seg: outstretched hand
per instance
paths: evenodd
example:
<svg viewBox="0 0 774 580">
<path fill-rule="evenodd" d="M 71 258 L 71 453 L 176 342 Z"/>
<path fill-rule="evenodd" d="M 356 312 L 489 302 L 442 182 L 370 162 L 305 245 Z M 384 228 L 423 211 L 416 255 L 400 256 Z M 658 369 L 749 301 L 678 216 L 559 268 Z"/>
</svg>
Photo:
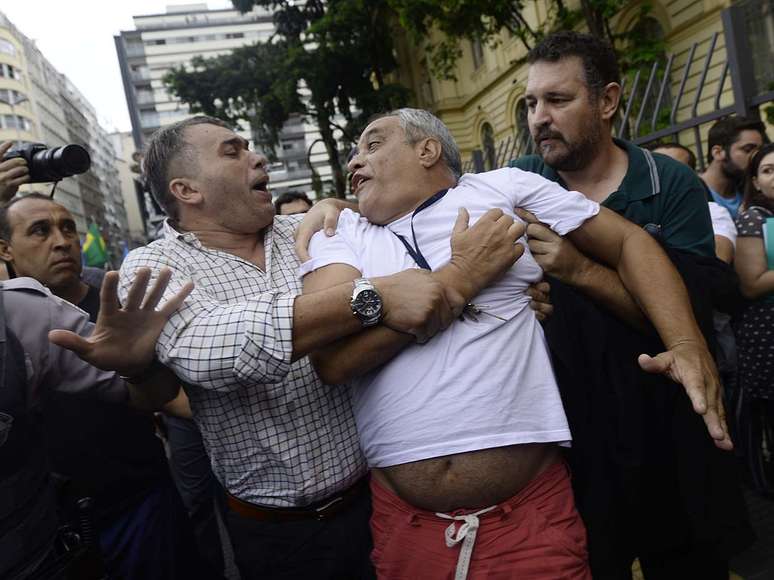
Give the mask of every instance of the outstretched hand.
<svg viewBox="0 0 774 580">
<path fill-rule="evenodd" d="M 122 308 L 119 303 L 117 291 L 119 277 L 118 272 L 107 272 L 100 291 L 100 310 L 95 327 L 90 337 L 83 337 L 73 332 L 62 330 L 52 330 L 48 336 L 52 343 L 72 351 L 85 361 L 101 369 L 115 371 L 124 376 L 136 376 L 146 369 L 154 359 L 156 341 L 169 317 L 176 311 L 193 289 L 193 282 L 188 282 L 171 298 L 164 303 L 160 309 L 156 309 L 163 296 L 171 277 L 171 269 L 163 268 L 159 273 L 158 278 L 150 291 L 146 293 L 151 274 L 150 268 L 140 268 L 128 293 L 126 303 Z"/>
<path fill-rule="evenodd" d="M 662 374 L 683 385 L 691 401 L 695 412 L 702 415 L 709 434 L 720 449 L 731 450 L 733 446 L 726 423 L 721 391 L 721 385 L 714 362 L 706 347 L 694 342 L 684 342 L 674 346 L 669 350 L 654 357 L 644 354 L 639 356 L 638 361 L 642 369 L 652 374 Z"/>
</svg>

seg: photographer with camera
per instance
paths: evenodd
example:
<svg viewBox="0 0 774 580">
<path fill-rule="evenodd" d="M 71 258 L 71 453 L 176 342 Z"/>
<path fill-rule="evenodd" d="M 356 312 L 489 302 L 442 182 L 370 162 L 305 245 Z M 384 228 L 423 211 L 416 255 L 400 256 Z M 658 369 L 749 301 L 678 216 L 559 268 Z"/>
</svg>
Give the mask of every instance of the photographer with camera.
<svg viewBox="0 0 774 580">
<path fill-rule="evenodd" d="M 124 578 L 181 578 L 175 554 L 180 555 L 192 545 L 193 537 L 180 499 L 170 476 L 162 444 L 156 436 L 151 415 L 138 413 L 124 405 L 117 405 L 91 398 L 75 397 L 67 393 L 51 392 L 41 406 L 41 428 L 45 435 L 53 470 L 66 482 L 61 502 L 65 520 L 77 516 L 74 509 L 79 497 L 93 497 L 100 544 L 108 571 L 112 576 Z M 56 296 L 83 309 L 95 323 L 100 311 L 99 290 L 82 281 L 81 244 L 74 218 L 67 209 L 47 196 L 34 193 L 12 199 L 0 209 L 0 258 L 17 277 L 31 278 L 46 287 Z M 57 181 L 84 165 L 73 166 L 71 148 L 83 149 L 76 145 L 47 149 L 42 145 L 31 145 L 5 153 L 5 163 L 23 163 L 28 169 L 27 182 Z M 83 389 L 89 389 L 88 377 L 84 377 Z"/>
<path fill-rule="evenodd" d="M 26 160 L 21 157 L 14 157 L 6 159 L 6 155 L 14 143 L 9 141 L 0 144 L 0 204 L 6 203 L 17 193 L 19 186 L 30 181 L 29 171 Z"/>
</svg>

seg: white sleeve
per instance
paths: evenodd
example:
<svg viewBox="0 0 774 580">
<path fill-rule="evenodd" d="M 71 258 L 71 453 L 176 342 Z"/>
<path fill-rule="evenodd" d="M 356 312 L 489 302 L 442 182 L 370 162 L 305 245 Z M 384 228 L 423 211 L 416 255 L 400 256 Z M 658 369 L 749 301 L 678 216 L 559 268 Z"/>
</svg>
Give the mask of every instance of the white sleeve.
<svg viewBox="0 0 774 580">
<path fill-rule="evenodd" d="M 587 220 L 599 213 L 600 207 L 597 203 L 588 199 L 581 193 L 567 190 L 557 183 L 549 180 L 537 174 L 514 168 L 509 168 L 512 199 L 514 207 L 522 208 L 534 214 L 539 220 L 547 225 L 558 234 L 563 236 L 578 228 Z"/>
<path fill-rule="evenodd" d="M 362 272 L 362 267 L 357 250 L 361 236 L 358 230 L 360 216 L 350 210 L 346 210 L 340 214 L 335 236 L 327 237 L 322 231 L 317 232 L 312 238 L 308 249 L 311 259 L 303 263 L 298 270 L 301 277 L 325 266 L 336 263 L 348 265 Z"/>
<path fill-rule="evenodd" d="M 727 210 L 715 202 L 708 202 L 714 235 L 727 238 L 736 247 L 737 230 L 733 220 Z"/>
</svg>

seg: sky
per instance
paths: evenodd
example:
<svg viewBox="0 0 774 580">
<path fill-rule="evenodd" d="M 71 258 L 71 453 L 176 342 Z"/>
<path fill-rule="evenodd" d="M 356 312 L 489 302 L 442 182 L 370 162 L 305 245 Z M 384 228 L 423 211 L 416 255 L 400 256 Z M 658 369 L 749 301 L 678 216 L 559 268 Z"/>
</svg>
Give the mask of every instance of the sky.
<svg viewBox="0 0 774 580">
<path fill-rule="evenodd" d="M 205 3 L 212 9 L 232 7 L 229 0 L 87 0 L 0 0 L 0 9 L 23 34 L 34 40 L 43 54 L 59 71 L 67 76 L 96 109 L 101 124 L 109 131 L 129 131 L 131 127 L 113 37 L 121 31 L 134 29 L 132 17 L 136 15 L 164 13 L 167 5 Z"/>
</svg>

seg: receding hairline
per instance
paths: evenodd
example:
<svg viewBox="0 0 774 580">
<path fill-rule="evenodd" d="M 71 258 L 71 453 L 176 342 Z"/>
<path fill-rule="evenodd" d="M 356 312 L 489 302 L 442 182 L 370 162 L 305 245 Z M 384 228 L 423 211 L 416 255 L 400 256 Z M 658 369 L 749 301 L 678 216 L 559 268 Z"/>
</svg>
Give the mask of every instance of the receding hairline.
<svg viewBox="0 0 774 580">
<path fill-rule="evenodd" d="M 24 219 L 24 217 L 20 215 L 14 220 L 14 215 L 19 213 L 14 211 L 19 204 L 26 202 L 40 202 L 55 205 L 65 212 L 66 212 L 72 222 L 75 223 L 75 219 L 71 211 L 60 203 L 48 197 L 28 196 L 22 196 L 15 199 L 5 207 L 5 211 L 6 219 L 8 224 L 9 232 L 12 235 L 19 224 L 18 221 Z M 33 223 L 44 220 L 35 220 Z"/>
</svg>

